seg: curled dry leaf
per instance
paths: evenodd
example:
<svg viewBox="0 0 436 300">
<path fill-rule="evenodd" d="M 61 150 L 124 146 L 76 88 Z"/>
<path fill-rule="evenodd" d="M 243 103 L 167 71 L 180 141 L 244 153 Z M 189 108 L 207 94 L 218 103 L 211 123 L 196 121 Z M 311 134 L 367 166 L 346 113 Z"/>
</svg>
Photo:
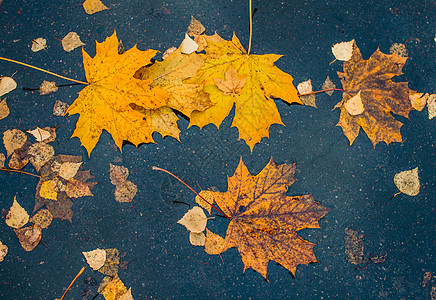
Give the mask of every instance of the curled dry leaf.
<svg viewBox="0 0 436 300">
<path fill-rule="evenodd" d="M 351 59 L 353 51 L 355 41 L 354 39 L 351 41 L 347 42 L 343 42 L 335 44 L 332 46 L 332 50 L 333 54 L 337 60 L 343 61 L 347 61 Z"/>
<path fill-rule="evenodd" d="M 13 90 L 17 87 L 17 83 L 10 77 L 0 77 L 0 96 L 2 96 L 8 93 Z"/>
<path fill-rule="evenodd" d="M 38 173 L 40 169 L 44 164 L 45 164 L 53 157 L 54 153 L 54 149 L 52 146 L 45 143 L 35 143 L 30 146 L 30 147 L 28 151 L 28 155 L 30 156 L 29 160 L 35 168 Z"/>
<path fill-rule="evenodd" d="M 433 95 L 430 95 L 427 101 L 428 113 L 428 118 L 431 119 L 436 116 L 436 94 L 431 94 Z"/>
<path fill-rule="evenodd" d="M 120 184 L 116 185 L 116 188 L 114 193 L 115 195 L 115 200 L 118 202 L 131 202 L 136 194 L 138 189 L 136 185 L 132 182 L 128 180 L 126 180 L 126 181 Z"/>
<path fill-rule="evenodd" d="M 6 99 L 4 99 L 0 101 L 0 120 L 6 118 L 10 113 L 9 107 L 7 105 Z"/>
<path fill-rule="evenodd" d="M 33 135 L 38 142 L 41 142 L 46 140 L 47 139 L 51 136 L 50 132 L 47 131 L 38 127 L 36 129 L 32 130 L 28 130 L 27 132 Z"/>
<path fill-rule="evenodd" d="M 42 229 L 44 229 L 48 227 L 51 223 L 53 219 L 53 217 L 49 210 L 47 209 L 40 209 L 36 214 L 31 217 L 29 221 Z"/>
<path fill-rule="evenodd" d="M 189 236 L 189 240 L 192 245 L 197 246 L 204 246 L 205 244 L 206 237 L 204 233 L 204 232 L 199 233 L 191 232 L 190 232 Z"/>
<path fill-rule="evenodd" d="M 83 7 L 86 13 L 89 14 L 93 14 L 99 12 L 103 10 L 110 9 L 104 5 L 100 0 L 87 0 L 83 3 Z"/>
<path fill-rule="evenodd" d="M 46 39 L 42 38 L 36 38 L 38 39 L 33 39 L 32 42 L 31 49 L 33 52 L 37 52 L 46 48 L 47 48 L 46 41 Z"/>
<path fill-rule="evenodd" d="M 73 50 L 78 47 L 85 45 L 80 39 L 79 35 L 77 33 L 73 32 L 69 32 L 62 40 L 62 46 L 65 51 L 69 52 Z"/>
<path fill-rule="evenodd" d="M 39 243 L 41 239 L 42 235 L 42 229 L 35 225 L 34 226 L 22 228 L 20 229 L 14 229 L 15 232 L 18 238 L 21 245 L 25 251 L 32 251 Z"/>
<path fill-rule="evenodd" d="M 58 89 L 55 82 L 51 82 L 44 80 L 43 81 L 39 88 L 39 94 L 42 95 L 47 95 L 51 93 L 56 92 Z"/>
<path fill-rule="evenodd" d="M 198 233 L 200 233 L 204 231 L 206 227 L 207 223 L 207 218 L 202 208 L 198 206 L 196 206 L 191 209 L 178 221 L 176 222 L 186 227 L 188 231 Z"/>
<path fill-rule="evenodd" d="M 56 100 L 53 109 L 53 115 L 58 116 L 64 116 L 66 112 L 69 107 L 70 106 L 66 103 L 59 100 Z"/>
<path fill-rule="evenodd" d="M 7 157 L 8 157 L 13 154 L 15 150 L 20 148 L 24 145 L 27 140 L 27 135 L 23 132 L 21 130 L 15 129 L 11 129 L 6 131 L 3 133 L 3 141 L 5 148 L 7 152 Z"/>
<path fill-rule="evenodd" d="M 23 226 L 28 223 L 29 219 L 29 216 L 25 209 L 16 201 L 16 197 L 14 197 L 13 203 L 7 215 L 6 216 L 6 224 L 11 227 L 17 229 L 21 228 Z"/>
<path fill-rule="evenodd" d="M 111 164 L 110 165 L 110 179 L 112 184 L 114 185 L 118 185 L 125 182 L 126 181 L 129 174 L 129 172 L 127 168 L 123 166 L 119 166 Z"/>
<path fill-rule="evenodd" d="M 97 270 L 99 269 L 105 264 L 107 255 L 105 250 L 97 248 L 97 249 L 87 252 L 82 252 L 82 253 L 86 259 L 86 260 L 89 265 L 93 270 Z"/>
<path fill-rule="evenodd" d="M 225 240 L 220 236 L 206 229 L 205 252 L 211 255 L 217 255 L 222 253 L 224 248 L 224 244 Z"/>
<path fill-rule="evenodd" d="M 8 251 L 8 247 L 6 245 L 2 244 L 1 240 L 0 243 L 0 262 L 2 262 L 3 261 L 5 256 L 6 256 Z"/>
<path fill-rule="evenodd" d="M 198 45 L 195 41 L 190 38 L 188 34 L 185 33 L 185 37 L 180 46 L 181 52 L 181 53 L 186 54 L 190 54 L 194 52 L 198 49 Z"/>
<path fill-rule="evenodd" d="M 418 174 L 418 167 L 415 168 L 411 170 L 407 170 L 399 173 L 394 176 L 394 182 L 397 187 L 401 192 L 410 196 L 415 196 L 419 193 L 420 187 L 420 182 Z"/>
</svg>

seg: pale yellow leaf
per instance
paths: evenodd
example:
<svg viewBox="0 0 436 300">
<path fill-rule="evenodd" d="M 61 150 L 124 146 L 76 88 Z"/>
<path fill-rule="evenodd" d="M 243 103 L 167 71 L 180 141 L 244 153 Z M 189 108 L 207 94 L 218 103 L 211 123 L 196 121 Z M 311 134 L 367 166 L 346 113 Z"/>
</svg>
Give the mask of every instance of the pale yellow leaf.
<svg viewBox="0 0 436 300">
<path fill-rule="evenodd" d="M 131 202 L 137 192 L 137 186 L 132 182 L 128 180 L 126 180 L 126 181 L 116 186 L 115 193 L 115 200 L 118 202 Z"/>
<path fill-rule="evenodd" d="M 185 33 L 185 37 L 180 46 L 181 52 L 184 54 L 190 54 L 194 52 L 198 49 L 198 45 L 195 41 L 190 38 L 188 34 Z"/>
<path fill-rule="evenodd" d="M 51 136 L 50 132 L 49 132 L 38 127 L 36 129 L 32 130 L 28 130 L 27 132 L 33 135 L 38 142 L 39 142 L 43 141 L 47 139 Z"/>
<path fill-rule="evenodd" d="M 7 105 L 6 99 L 4 99 L 0 101 L 0 120 L 6 118 L 10 113 L 10 111 Z"/>
<path fill-rule="evenodd" d="M 192 245 L 197 246 L 204 246 L 205 244 L 206 237 L 204 233 L 204 232 L 199 233 L 191 232 L 190 232 L 189 236 L 189 240 Z"/>
<path fill-rule="evenodd" d="M 354 38 L 352 41 L 339 43 L 333 45 L 332 47 L 332 51 L 336 59 L 342 61 L 346 61 L 350 60 L 352 55 L 355 41 Z"/>
<path fill-rule="evenodd" d="M 356 95 L 349 99 L 344 105 L 345 109 L 353 116 L 361 114 L 365 111 L 361 97 L 361 91 L 359 91 Z"/>
<path fill-rule="evenodd" d="M 206 229 L 205 252 L 211 255 L 217 255 L 223 252 L 225 239 L 220 236 Z"/>
<path fill-rule="evenodd" d="M 420 187 L 420 183 L 418 173 L 418 167 L 415 168 L 411 170 L 407 170 L 399 173 L 394 176 L 394 182 L 397 187 L 401 192 L 410 196 L 416 196 L 419 192 Z"/>
<path fill-rule="evenodd" d="M 1 240 L 0 243 L 0 262 L 2 262 L 3 261 L 5 256 L 6 256 L 8 251 L 8 247 L 6 245 L 2 244 Z"/>
<path fill-rule="evenodd" d="M 103 10 L 110 9 L 104 5 L 100 0 L 87 0 L 83 3 L 83 7 L 86 13 L 89 14 L 93 14 L 99 12 Z"/>
<path fill-rule="evenodd" d="M 429 95 L 428 93 L 424 94 L 425 93 L 415 93 L 411 95 L 409 95 L 409 97 L 410 101 L 413 108 L 419 111 L 423 111 L 422 110 L 425 106 L 429 97 Z"/>
<path fill-rule="evenodd" d="M 39 94 L 42 95 L 47 95 L 51 93 L 56 92 L 58 89 L 57 85 L 56 87 L 56 82 L 51 82 L 44 80 L 43 81 L 39 88 Z"/>
<path fill-rule="evenodd" d="M 430 95 L 427 101 L 428 113 L 428 118 L 431 119 L 436 116 L 436 94 L 431 94 L 433 95 Z"/>
<path fill-rule="evenodd" d="M 68 181 L 69 180 L 73 178 L 76 174 L 78 170 L 82 164 L 82 162 L 78 163 L 70 162 L 65 162 L 61 164 L 59 172 L 59 176 L 63 178 Z"/>
<path fill-rule="evenodd" d="M 204 231 L 206 227 L 207 223 L 207 218 L 202 208 L 198 206 L 195 206 L 186 213 L 183 217 L 183 218 L 176 222 L 186 227 L 188 231 L 198 233 L 200 233 Z"/>
<path fill-rule="evenodd" d="M 6 131 L 3 133 L 3 141 L 5 148 L 7 152 L 7 157 L 8 157 L 17 149 L 21 148 L 27 140 L 27 135 L 23 132 L 21 130 L 15 129 L 11 129 Z"/>
<path fill-rule="evenodd" d="M 8 93 L 13 90 L 17 87 L 17 83 L 10 77 L 0 77 L 0 96 L 4 96 L 3 95 Z"/>
<path fill-rule="evenodd" d="M 31 217 L 29 221 L 33 223 L 42 229 L 44 229 L 48 227 L 51 223 L 53 219 L 53 217 L 49 210 L 47 209 L 40 209 L 36 214 Z"/>
<path fill-rule="evenodd" d="M 97 270 L 99 269 L 105 264 L 106 260 L 106 251 L 102 249 L 97 248 L 97 249 L 87 252 L 82 252 L 82 253 L 86 259 L 86 260 L 89 265 L 93 270 Z"/>
<path fill-rule="evenodd" d="M 73 50 L 78 47 L 85 45 L 80 39 L 79 35 L 75 32 L 69 32 L 62 40 L 62 46 L 65 51 L 69 52 Z"/>
<path fill-rule="evenodd" d="M 46 41 L 46 39 L 42 38 L 38 38 L 33 40 L 32 39 L 32 44 L 31 49 L 33 52 L 37 52 L 46 48 L 47 48 Z"/>
<path fill-rule="evenodd" d="M 25 209 L 16 201 L 16 197 L 14 197 L 13 205 L 11 207 L 7 215 L 6 216 L 6 224 L 11 227 L 17 229 L 18 229 L 25 225 L 29 220 L 29 216 Z"/>
<path fill-rule="evenodd" d="M 45 143 L 35 143 L 30 146 L 30 147 L 28 151 L 29 156 L 30 156 L 29 160 L 35 168 L 38 173 L 40 169 L 40 168 L 52 158 L 54 154 L 54 149 L 52 146 Z"/>
</svg>

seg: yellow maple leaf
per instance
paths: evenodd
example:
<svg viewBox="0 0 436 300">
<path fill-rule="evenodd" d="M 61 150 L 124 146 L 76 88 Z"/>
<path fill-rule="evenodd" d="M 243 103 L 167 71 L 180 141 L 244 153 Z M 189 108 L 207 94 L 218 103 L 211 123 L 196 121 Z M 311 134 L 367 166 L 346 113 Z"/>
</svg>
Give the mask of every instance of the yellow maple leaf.
<svg viewBox="0 0 436 300">
<path fill-rule="evenodd" d="M 211 123 L 219 127 L 223 120 L 230 112 L 234 104 L 236 105 L 235 115 L 232 126 L 237 128 L 239 132 L 239 138 L 244 140 L 251 149 L 264 137 L 269 137 L 269 127 L 273 124 L 283 124 L 276 106 L 271 97 L 279 98 L 288 103 L 297 103 L 302 104 L 292 83 L 293 77 L 277 68 L 274 64 L 281 56 L 276 54 L 254 55 L 248 55 L 237 37 L 233 35 L 232 41 L 226 41 L 216 34 L 212 36 L 203 36 L 207 43 L 204 67 L 198 70 L 197 75 L 184 81 L 186 83 L 204 84 L 204 91 L 210 95 L 210 99 L 215 105 L 202 112 L 194 111 L 191 115 L 190 126 L 197 126 L 201 128 Z M 225 75 L 231 64 L 236 69 L 238 78 L 247 78 L 240 90 L 240 94 L 232 93 L 228 94 L 219 89 L 215 83 L 217 79 L 225 80 Z"/>
<path fill-rule="evenodd" d="M 98 141 L 103 130 L 108 131 L 112 136 L 117 146 L 121 149 L 124 139 L 136 145 L 147 142 L 153 142 L 152 135 L 153 131 L 144 119 L 144 115 L 132 108 L 130 104 L 135 104 L 147 109 L 155 109 L 165 106 L 168 96 L 166 92 L 158 87 L 149 88 L 152 80 L 140 80 L 133 77 L 135 71 L 145 64 L 149 63 L 157 51 L 153 50 L 140 51 L 135 46 L 122 54 L 118 54 L 118 40 L 115 33 L 101 43 L 96 42 L 96 55 L 92 58 L 82 49 L 86 77 L 89 84 L 80 92 L 78 97 L 66 112 L 71 115 L 78 113 L 80 116 L 72 137 L 79 137 L 83 146 L 87 149 L 89 156 Z"/>
</svg>

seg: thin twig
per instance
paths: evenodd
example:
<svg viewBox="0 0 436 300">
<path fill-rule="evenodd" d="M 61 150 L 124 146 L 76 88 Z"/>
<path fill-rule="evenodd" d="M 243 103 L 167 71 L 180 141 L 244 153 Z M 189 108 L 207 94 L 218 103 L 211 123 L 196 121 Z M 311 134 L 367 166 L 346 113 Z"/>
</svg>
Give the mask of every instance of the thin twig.
<svg viewBox="0 0 436 300">
<path fill-rule="evenodd" d="M 85 85 L 89 85 L 89 83 L 77 80 L 60 75 L 43 69 L 30 65 L 25 63 L 10 59 L 2 57 L 0 57 L 0 60 L 3 60 L 11 62 L 18 64 L 35 69 L 49 74 L 57 77 Z"/>
<path fill-rule="evenodd" d="M 302 96 L 310 95 L 319 93 L 323 92 L 332 91 L 339 91 L 344 92 L 344 90 L 335 88 L 329 88 L 331 89 L 327 89 L 316 91 L 311 92 L 302 94 L 298 94 L 299 97 Z"/>
<path fill-rule="evenodd" d="M 5 171 L 9 173 L 10 172 L 15 172 L 29 175 L 40 178 L 42 176 L 34 174 L 27 172 L 19 170 L 8 169 L 4 167 L 1 167 L 0 170 L 1 170 Z"/>
<path fill-rule="evenodd" d="M 87 268 L 84 266 L 75 277 L 70 284 L 60 299 L 61 300 L 63 299 L 66 294 L 72 286 L 74 283 L 78 278 L 84 271 Z"/>
<path fill-rule="evenodd" d="M 251 50 L 252 34 L 252 0 L 249 0 L 249 16 L 250 20 L 249 29 L 249 44 L 247 52 L 248 56 L 249 55 Z"/>
</svg>

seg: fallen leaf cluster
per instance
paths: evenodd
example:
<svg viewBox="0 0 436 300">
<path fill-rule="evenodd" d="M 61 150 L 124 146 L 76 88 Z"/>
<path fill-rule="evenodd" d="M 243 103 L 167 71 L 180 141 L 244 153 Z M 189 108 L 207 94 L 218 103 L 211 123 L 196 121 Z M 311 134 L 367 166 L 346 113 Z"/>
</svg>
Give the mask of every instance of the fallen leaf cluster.
<svg viewBox="0 0 436 300">
<path fill-rule="evenodd" d="M 313 250 L 314 244 L 303 239 L 297 235 L 297 231 L 306 228 L 319 228 L 318 220 L 330 210 L 314 200 L 312 195 L 294 196 L 286 196 L 287 189 L 295 180 L 295 164 L 276 165 L 271 159 L 267 166 L 257 175 L 251 175 L 241 159 L 239 164 L 233 176 L 228 179 L 228 192 L 201 191 L 207 193 L 209 200 L 214 199 L 212 204 L 216 204 L 230 220 L 224 239 L 208 230 L 204 243 L 206 252 L 210 254 L 220 254 L 233 247 L 237 247 L 244 263 L 244 270 L 252 268 L 266 278 L 268 262 L 272 260 L 278 263 L 295 275 L 297 265 L 302 264 L 308 265 L 316 260 Z M 207 218 L 199 207 L 193 207 L 178 223 L 183 225 L 192 233 L 203 233 L 206 227 Z M 209 209 L 210 205 L 206 205 L 205 209 Z"/>
<path fill-rule="evenodd" d="M 110 179 L 112 184 L 116 186 L 114 194 L 116 202 L 131 202 L 138 190 L 136 185 L 132 182 L 127 179 L 129 172 L 127 168 L 122 166 L 117 166 L 110 163 Z"/>
<path fill-rule="evenodd" d="M 30 162 L 39 174 L 39 181 L 36 188 L 35 203 L 33 211 L 33 216 L 29 219 L 29 215 L 15 199 L 6 217 L 6 224 L 14 229 L 23 248 L 27 251 L 33 250 L 41 240 L 42 230 L 49 226 L 53 218 L 72 221 L 73 211 L 71 198 L 76 198 L 84 196 L 92 196 L 91 190 L 97 182 L 86 182 L 91 178 L 90 171 L 80 170 L 82 158 L 80 156 L 62 155 L 54 156 L 54 149 L 49 143 L 55 140 L 56 136 L 55 128 L 46 127 L 42 129 L 38 127 L 28 132 L 37 142 L 31 143 L 26 133 L 18 129 L 11 129 L 3 132 L 3 141 L 9 160 L 8 165 L 9 169 L 4 166 L 6 156 L 0 153 L 0 168 L 6 172 L 20 171 Z M 29 222 L 34 225 L 23 228 Z M 47 209 L 41 209 L 44 205 Z"/>
<path fill-rule="evenodd" d="M 118 276 L 118 272 L 120 261 L 119 251 L 115 248 L 111 249 L 100 249 L 98 248 L 94 250 L 86 252 L 82 252 L 89 266 L 94 270 L 106 275 L 102 280 L 96 294 L 102 294 L 106 300 L 133 300 L 131 293 L 131 288 L 128 290 Z"/>
</svg>

